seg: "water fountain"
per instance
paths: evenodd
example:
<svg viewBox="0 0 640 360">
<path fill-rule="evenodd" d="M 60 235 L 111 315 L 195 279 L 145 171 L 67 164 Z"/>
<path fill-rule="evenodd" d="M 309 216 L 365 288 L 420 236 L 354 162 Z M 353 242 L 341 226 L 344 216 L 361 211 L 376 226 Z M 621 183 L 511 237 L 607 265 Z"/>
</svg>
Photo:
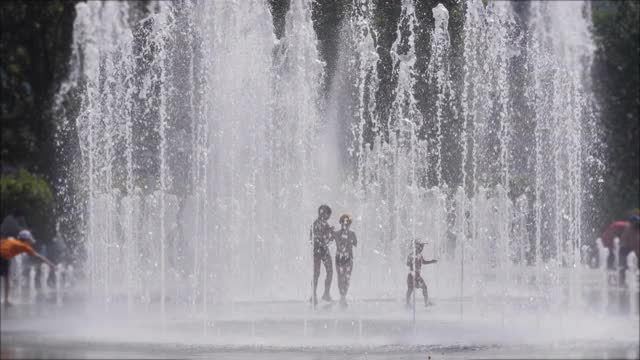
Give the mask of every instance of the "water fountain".
<svg viewBox="0 0 640 360">
<path fill-rule="evenodd" d="M 257 284 L 279 287 L 276 293 L 288 292 L 281 284 L 301 281 L 285 274 L 303 270 L 305 226 L 285 224 L 273 215 L 313 214 L 313 157 L 313 135 L 319 125 L 316 88 L 321 74 L 307 2 L 292 2 L 284 38 L 276 42 L 265 4 L 241 9 L 231 5 L 190 4 L 181 9 L 165 3 L 150 3 L 146 19 L 133 19 L 128 3 L 80 6 L 76 23 L 77 65 L 70 81 L 83 82 L 85 89 L 77 122 L 89 193 L 87 238 L 90 284 L 108 300 L 116 293 L 115 284 L 124 284 L 129 304 L 137 291 L 153 283 L 164 308 L 169 267 L 193 279 L 190 299 L 207 298 L 220 288 L 219 301 L 272 295 Z M 373 118 L 371 104 L 376 87 L 371 44 L 359 51 L 360 127 L 358 175 L 365 188 L 379 186 L 372 174 L 382 183 L 382 195 L 367 189 L 364 201 L 387 197 L 389 220 L 382 222 L 389 233 L 368 235 L 382 243 L 387 259 L 397 263 L 405 238 L 433 232 L 432 251 L 442 257 L 446 251 L 442 229 L 446 224 L 446 200 L 428 213 L 430 220 L 417 219 L 416 208 L 427 206 L 422 200 L 428 196 L 419 179 L 425 175 L 443 196 L 450 196 L 447 185 L 463 186 L 469 199 L 459 206 L 471 208 L 469 245 L 477 254 L 471 264 L 501 268 L 504 274 L 512 256 L 507 237 L 512 226 L 509 193 L 512 182 L 511 173 L 524 171 L 513 164 L 510 144 L 514 125 L 509 118 L 515 103 L 508 82 L 509 63 L 519 50 L 510 45 L 516 24 L 510 3 L 468 2 L 465 28 L 465 80 L 461 113 L 465 120 L 461 136 L 470 164 L 460 163 L 464 177 L 461 184 L 443 184 L 441 149 L 444 107 L 452 102 L 448 57 L 447 11 L 441 4 L 433 9 L 435 24 L 427 78 L 435 84 L 434 119 L 422 120 L 413 91 L 415 53 L 412 33 L 417 25 L 412 1 L 404 1 L 393 54 L 398 80 L 390 118 L 370 121 L 384 122 L 369 154 L 362 138 L 367 116 Z M 535 197 L 529 201 L 535 210 L 535 264 L 542 264 L 544 245 L 557 268 L 580 247 L 566 243 L 580 238 L 580 187 L 571 187 L 571 198 L 545 195 L 541 191 L 579 182 L 581 136 L 576 124 L 589 104 L 576 103 L 546 106 L 560 96 L 527 94 L 536 119 L 536 144 L 561 135 L 541 134 L 558 129 L 572 148 L 536 146 Z M 536 23 L 545 11 L 556 15 L 556 10 L 538 4 L 531 6 L 529 64 L 533 68 L 530 91 L 544 91 L 550 51 L 544 46 L 567 47 L 573 44 L 541 44 L 549 39 L 545 28 Z M 569 63 L 553 65 L 561 72 L 570 69 L 572 88 L 564 89 L 559 76 L 556 91 L 587 102 L 575 58 L 584 56 L 566 51 L 555 53 Z M 364 6 L 355 12 L 359 44 L 368 44 L 374 36 L 366 17 L 372 13 Z M 276 262 L 288 270 L 267 274 L 256 269 Z M 114 271 L 108 258 L 125 258 L 126 272 Z M 480 219 L 488 206 L 497 206 L 497 218 Z M 222 36 L 231 27 L 244 34 L 242 38 Z M 541 158 L 556 158 L 553 169 L 545 169 Z M 434 139 L 424 137 L 424 127 L 433 126 Z M 555 244 L 540 243 L 551 233 Z M 403 27 L 410 29 L 405 50 Z M 257 24 L 249 33 L 246 24 L 253 21 Z M 143 39 L 135 39 L 134 31 L 141 31 Z M 498 233 L 488 235 L 489 223 Z M 555 116 L 542 112 L 553 107 Z M 551 222 L 542 218 L 556 213 Z M 505 254 L 495 253 L 498 246 Z M 218 273 L 229 272 L 223 279 Z"/>
<path fill-rule="evenodd" d="M 189 4 L 182 8 L 163 3 L 150 3 L 145 19 L 134 19 L 128 3 L 80 6 L 76 23 L 76 52 L 83 65 L 75 67 L 70 82 L 87 84 L 77 120 L 87 178 L 89 220 L 87 237 L 89 276 L 94 292 L 106 300 L 123 290 L 130 304 L 150 285 L 163 304 L 168 295 L 169 270 L 192 279 L 188 291 L 191 304 L 234 300 L 267 296 L 280 281 L 277 293 L 292 289 L 283 285 L 299 280 L 290 276 L 301 271 L 306 225 L 291 228 L 289 220 L 298 214 L 313 212 L 311 202 L 305 201 L 314 171 L 309 151 L 318 116 L 315 112 L 317 92 L 314 88 L 322 75 L 313 43 L 314 31 L 299 31 L 300 26 L 310 26 L 309 3 L 293 2 L 287 20 L 291 35 L 276 42 L 266 4 L 257 2 L 240 9 L 231 4 Z M 125 272 L 112 267 L 107 259 L 124 258 Z M 283 265 L 276 273 L 264 273 L 260 268 L 277 262 Z M 240 38 L 222 37 L 223 30 L 234 29 Z M 143 39 L 134 39 L 134 31 L 141 31 Z M 93 97 L 95 91 L 104 95 L 99 100 Z M 126 285 L 125 289 L 113 289 L 118 285 Z M 288 263 L 277 259 L 296 259 Z"/>
<path fill-rule="evenodd" d="M 458 321 L 471 328 L 480 321 L 498 320 L 503 330 L 515 325 L 505 319 L 537 322 L 541 334 L 566 309 L 590 312 L 582 285 L 585 277 L 603 274 L 585 268 L 581 253 L 591 204 L 584 198 L 600 174 L 586 172 L 597 159 L 597 120 L 594 115 L 588 74 L 593 53 L 588 2 L 531 2 L 522 13 L 511 2 L 470 0 L 448 10 L 440 3 L 422 15 L 413 0 L 401 1 L 394 42 L 388 49 L 381 45 L 375 20 L 379 10 L 374 0 L 354 0 L 343 23 L 339 64 L 326 97 L 322 92 L 325 71 L 313 25 L 311 0 L 291 0 L 285 20 L 284 36 L 276 38 L 267 1 L 78 3 L 70 74 L 56 97 L 61 137 L 77 136 L 79 143 L 73 177 L 82 192 L 69 194 L 86 207 L 82 228 L 87 257 L 76 273 L 86 275 L 86 295 L 106 313 L 124 308 L 128 314 L 159 314 L 164 321 L 188 315 L 206 335 L 221 340 L 230 322 L 249 323 L 244 329 L 254 343 L 268 328 L 268 321 L 282 321 L 296 338 L 352 331 L 362 344 L 388 333 L 403 334 L 407 323 L 419 337 L 427 320 Z M 351 294 L 358 311 L 326 317 L 308 307 L 312 272 L 309 228 L 319 204 L 328 202 L 336 213 L 351 211 L 359 238 Z M 406 258 L 414 238 L 426 239 L 425 257 L 440 260 L 424 270 L 439 311 L 414 311 L 411 317 L 397 304 L 406 289 Z M 385 98 L 379 64 L 390 58 L 392 96 Z M 462 43 L 451 40 L 449 17 L 463 15 Z M 419 39 L 425 30 L 431 35 L 426 56 Z M 460 70 L 450 65 L 456 55 L 464 66 Z M 349 142 L 336 141 L 347 128 Z M 429 92 L 415 90 L 427 83 Z M 56 272 L 57 291 L 62 286 Z"/>
</svg>

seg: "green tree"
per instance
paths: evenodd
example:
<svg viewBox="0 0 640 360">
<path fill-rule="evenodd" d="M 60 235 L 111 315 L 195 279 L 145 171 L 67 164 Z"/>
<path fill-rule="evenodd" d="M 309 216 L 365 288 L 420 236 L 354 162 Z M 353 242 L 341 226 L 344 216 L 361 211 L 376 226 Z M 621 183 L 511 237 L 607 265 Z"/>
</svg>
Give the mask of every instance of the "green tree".
<svg viewBox="0 0 640 360">
<path fill-rule="evenodd" d="M 54 199 L 51 181 L 54 176 L 55 165 L 54 122 L 51 113 L 51 102 L 58 83 L 65 76 L 70 50 L 76 1 L 54 0 L 45 2 L 7 1 L 0 3 L 0 86 L 0 153 L 1 197 L 0 216 L 4 217 L 7 210 L 19 204 L 27 213 L 27 221 L 41 239 L 47 241 L 55 233 L 52 206 Z"/>
<path fill-rule="evenodd" d="M 33 231 L 36 237 L 50 236 L 50 227 L 53 226 L 51 214 L 51 207 L 54 198 L 52 189 L 48 182 L 41 177 L 31 174 L 22 168 L 15 175 L 0 176 L 0 192 L 2 199 L 0 203 L 0 213 L 4 215 L 8 213 L 11 209 L 18 208 L 22 209 L 26 215 L 27 224 Z"/>
<path fill-rule="evenodd" d="M 594 65 L 594 87 L 600 106 L 600 111 L 605 133 L 607 171 L 604 181 L 604 216 L 609 220 L 625 216 L 631 208 L 640 207 L 640 157 L 640 124 L 639 120 L 640 102 L 640 20 L 640 1 L 598 1 L 592 3 L 593 14 L 594 36 L 597 47 Z"/>
</svg>

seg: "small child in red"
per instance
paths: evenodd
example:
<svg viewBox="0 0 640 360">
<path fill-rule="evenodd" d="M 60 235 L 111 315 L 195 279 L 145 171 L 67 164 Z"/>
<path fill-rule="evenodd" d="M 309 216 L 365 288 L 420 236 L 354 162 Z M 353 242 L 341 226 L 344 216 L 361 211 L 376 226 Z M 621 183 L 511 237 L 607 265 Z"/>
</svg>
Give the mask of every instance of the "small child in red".
<svg viewBox="0 0 640 360">
<path fill-rule="evenodd" d="M 406 295 L 406 303 L 407 307 L 411 307 L 411 296 L 415 288 L 421 288 L 423 294 L 425 306 L 428 306 L 428 293 L 427 286 L 424 280 L 421 276 L 420 272 L 422 264 L 429 264 L 436 263 L 438 260 L 425 260 L 422 253 L 425 244 L 416 239 L 415 244 L 415 252 L 410 253 L 407 258 L 407 265 L 410 269 L 407 278 L 407 283 L 408 287 Z M 415 272 L 414 269 L 414 263 L 415 265 Z"/>
</svg>

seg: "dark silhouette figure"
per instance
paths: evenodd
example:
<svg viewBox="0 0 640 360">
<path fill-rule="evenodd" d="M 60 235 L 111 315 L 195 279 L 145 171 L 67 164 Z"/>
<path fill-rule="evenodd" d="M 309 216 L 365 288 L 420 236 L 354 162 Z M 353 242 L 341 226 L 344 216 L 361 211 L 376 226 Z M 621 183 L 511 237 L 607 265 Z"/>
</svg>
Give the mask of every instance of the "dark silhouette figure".
<svg viewBox="0 0 640 360">
<path fill-rule="evenodd" d="M 436 263 L 438 260 L 430 260 L 428 261 L 423 258 L 422 251 L 425 244 L 417 240 L 414 242 L 415 246 L 415 252 L 410 253 L 407 258 L 407 265 L 410 270 L 407 276 L 407 284 L 408 288 L 406 294 L 406 303 L 407 307 L 411 306 L 411 296 L 415 288 L 422 289 L 425 306 L 428 306 L 428 292 L 426 283 L 421 276 L 420 272 L 422 264 L 429 264 Z"/>
<path fill-rule="evenodd" d="M 313 240 L 313 260 L 314 264 L 313 279 L 313 303 L 317 305 L 317 284 L 320 273 L 320 262 L 324 264 L 326 275 L 324 292 L 322 299 L 327 301 L 331 301 L 330 291 L 333 273 L 333 266 L 330 252 L 329 245 L 333 238 L 334 229 L 327 222 L 331 215 L 331 208 L 327 205 L 321 205 L 318 210 L 318 218 L 314 221 L 312 230 Z"/>
<path fill-rule="evenodd" d="M 338 278 L 338 285 L 341 297 L 340 301 L 342 306 L 347 306 L 346 297 L 349 287 L 353 264 L 353 253 L 352 248 L 357 245 L 357 239 L 355 233 L 349 229 L 352 222 L 351 216 L 344 214 L 340 218 L 341 229 L 334 234 L 334 238 L 336 243 L 336 250 L 335 261 Z"/>
</svg>

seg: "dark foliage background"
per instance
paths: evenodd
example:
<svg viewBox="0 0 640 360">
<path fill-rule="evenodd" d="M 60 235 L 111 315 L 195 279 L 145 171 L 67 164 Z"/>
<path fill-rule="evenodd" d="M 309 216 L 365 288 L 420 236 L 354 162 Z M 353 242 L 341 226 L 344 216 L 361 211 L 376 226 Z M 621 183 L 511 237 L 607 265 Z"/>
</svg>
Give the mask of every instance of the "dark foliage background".
<svg viewBox="0 0 640 360">
<path fill-rule="evenodd" d="M 69 56 L 76 1 L 55 0 L 45 2 L 5 1 L 0 4 L 0 84 L 1 88 L 0 109 L 0 216 L 4 217 L 11 208 L 20 207 L 25 211 L 27 224 L 38 239 L 47 242 L 55 235 L 56 215 L 54 211 L 56 169 L 54 135 L 54 123 L 51 111 L 51 102 L 58 83 L 65 75 Z"/>
<path fill-rule="evenodd" d="M 56 196 L 58 188 L 64 184 L 64 167 L 57 163 L 53 133 L 54 121 L 51 110 L 52 97 L 60 81 L 66 74 L 77 0 L 52 0 L 47 2 L 33 1 L 5 1 L 0 4 L 0 117 L 1 121 L 0 168 L 1 201 L 0 216 L 4 217 L 9 209 L 19 205 L 27 211 L 27 221 L 38 238 L 46 242 L 55 235 L 56 220 L 64 210 L 63 200 Z M 631 209 L 640 207 L 639 179 L 640 127 L 639 117 L 640 99 L 639 57 L 640 51 L 640 1 L 593 1 L 593 30 L 597 48 L 593 70 L 595 90 L 606 143 L 606 174 L 599 218 L 602 229 L 611 220 L 627 216 Z M 318 35 L 320 52 L 327 64 L 326 88 L 335 72 L 341 22 L 349 12 L 352 0 L 316 0 L 313 10 L 314 24 Z M 380 99 L 391 99 L 393 86 L 392 61 L 387 52 L 395 40 L 397 23 L 400 15 L 400 0 L 377 0 L 376 23 L 379 36 L 378 48 L 381 59 L 378 70 L 381 77 Z M 459 54 L 463 40 L 461 31 L 464 20 L 464 7 L 453 0 L 417 0 L 416 12 L 419 19 L 432 28 L 431 9 L 441 1 L 450 11 L 450 30 L 452 42 L 452 74 L 460 74 Z M 289 0 L 270 0 L 276 34 L 280 38 L 284 31 L 284 18 L 289 5 Z M 416 33 L 418 57 L 428 51 L 429 31 Z M 378 111 L 386 114 L 390 101 L 381 100 Z M 418 91 L 425 91 L 422 84 L 418 83 Z M 527 7 L 523 1 L 517 7 Z"/>
<path fill-rule="evenodd" d="M 593 14 L 594 36 L 597 48 L 593 71 L 594 79 L 594 90 L 600 106 L 600 115 L 605 133 L 606 153 L 606 173 L 604 187 L 603 214 L 606 220 L 627 216 L 631 209 L 640 207 L 640 95 L 640 1 L 594 1 L 592 5 Z"/>
</svg>

